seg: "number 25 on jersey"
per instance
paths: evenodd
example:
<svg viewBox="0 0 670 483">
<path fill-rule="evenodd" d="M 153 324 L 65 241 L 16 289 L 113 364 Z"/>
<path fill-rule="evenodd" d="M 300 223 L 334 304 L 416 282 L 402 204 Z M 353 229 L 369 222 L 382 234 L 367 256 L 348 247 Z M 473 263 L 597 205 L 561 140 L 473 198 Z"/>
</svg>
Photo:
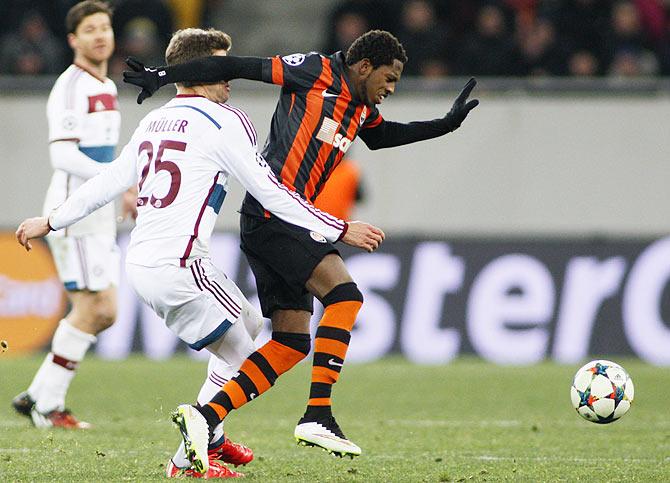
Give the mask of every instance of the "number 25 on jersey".
<svg viewBox="0 0 670 483">
<path fill-rule="evenodd" d="M 153 143 L 149 141 L 145 141 L 140 144 L 138 155 L 142 156 L 142 152 L 146 153 L 148 159 L 146 164 L 142 170 L 138 188 L 137 207 L 149 205 L 155 208 L 164 208 L 170 205 L 175 199 L 179 191 L 181 183 L 181 172 L 177 164 L 171 161 L 162 159 L 166 150 L 186 151 L 186 143 L 177 141 L 167 140 L 162 140 L 159 145 L 154 159 L 154 147 Z M 151 193 L 143 193 L 143 187 L 146 181 L 149 176 L 157 175 L 160 171 L 165 171 L 170 177 L 170 187 L 167 193 L 163 197 L 159 198 Z"/>
</svg>

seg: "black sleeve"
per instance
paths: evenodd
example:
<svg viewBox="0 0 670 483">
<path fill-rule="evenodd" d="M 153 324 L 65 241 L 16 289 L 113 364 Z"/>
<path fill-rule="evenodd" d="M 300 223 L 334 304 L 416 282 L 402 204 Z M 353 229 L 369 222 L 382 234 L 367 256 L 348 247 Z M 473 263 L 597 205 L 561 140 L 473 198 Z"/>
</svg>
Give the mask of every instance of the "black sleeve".
<svg viewBox="0 0 670 483">
<path fill-rule="evenodd" d="M 164 68 L 166 75 L 162 84 L 174 83 L 187 81 L 214 82 L 236 79 L 263 80 L 263 64 L 271 61 L 267 58 L 252 57 L 218 56 L 209 56 L 170 66 Z"/>
<path fill-rule="evenodd" d="M 383 120 L 380 124 L 375 127 L 364 129 L 360 131 L 359 136 L 371 150 L 400 146 L 441 136 L 451 131 L 450 125 L 446 118 L 442 118 L 429 121 L 419 121 L 411 122 L 406 124 Z"/>
<path fill-rule="evenodd" d="M 313 52 L 306 54 L 298 53 L 285 56 L 275 56 L 263 65 L 263 81 L 279 85 L 292 91 L 308 91 L 321 76 L 324 69 L 324 57 L 317 53 Z"/>
</svg>

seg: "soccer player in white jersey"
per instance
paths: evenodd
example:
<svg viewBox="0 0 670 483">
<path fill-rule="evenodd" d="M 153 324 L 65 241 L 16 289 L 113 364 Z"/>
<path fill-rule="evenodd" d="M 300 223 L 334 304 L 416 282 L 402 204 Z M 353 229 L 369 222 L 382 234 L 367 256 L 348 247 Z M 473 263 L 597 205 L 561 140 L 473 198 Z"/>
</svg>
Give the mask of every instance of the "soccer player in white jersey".
<svg viewBox="0 0 670 483">
<path fill-rule="evenodd" d="M 67 291 L 72 309 L 60 323 L 53 337 L 51 349 L 27 390 L 13 399 L 13 406 L 18 412 L 31 418 L 37 427 L 88 428 L 89 424 L 77 420 L 65 407 L 66 393 L 77 368 L 98 333 L 112 325 L 116 317 L 116 289 L 118 285 L 120 260 L 116 241 L 116 219 L 114 205 L 110 204 L 63 231 L 51 234 L 47 239 L 60 277 Z M 84 1 L 71 8 L 66 17 L 69 43 L 74 52 L 74 63 L 60 75 L 51 91 L 47 105 L 51 162 L 54 171 L 44 204 L 46 214 L 64 201 L 71 192 L 98 173 L 114 159 L 116 145 L 119 139 L 120 119 L 117 103 L 117 87 L 107 76 L 108 60 L 114 51 L 114 37 L 111 22 L 112 13 L 107 4 L 97 1 Z M 132 193 L 124 194 L 124 211 L 135 201 Z"/>
<path fill-rule="evenodd" d="M 206 349 L 216 356 L 220 370 L 236 372 L 242 362 L 254 352 L 253 335 L 262 319 L 234 283 L 213 265 L 209 257 L 209 242 L 216 218 L 225 197 L 228 178 L 236 178 L 271 213 L 310 232 L 315 240 L 340 241 L 370 251 L 376 250 L 385 235 L 377 228 L 362 222 L 347 223 L 317 209 L 279 183 L 257 149 L 257 132 L 244 112 L 226 104 L 231 88 L 226 81 L 213 84 L 177 83 L 178 95 L 166 104 L 148 114 L 140 123 L 133 136 L 120 155 L 108 168 L 84 184 L 48 216 L 26 219 L 17 230 L 17 239 L 27 250 L 31 248 L 29 240 L 70 226 L 132 186 L 138 186 L 138 214 L 126 257 L 128 279 L 142 300 L 153 308 L 172 330 L 194 350 Z M 168 477 L 185 476 L 205 478 L 241 476 L 217 461 L 235 462 L 221 449 L 227 442 L 220 425 L 209 434 L 206 420 L 193 405 L 181 405 L 173 416 L 185 440 L 166 468 Z M 174 34 L 166 53 L 168 65 L 207 55 L 226 55 L 231 39 L 222 32 L 214 30 L 187 29 Z M 267 370 L 277 375 L 283 373 L 284 367 L 272 365 L 287 355 L 303 357 L 310 351 L 301 334 L 273 331 Z M 210 371 L 198 397 L 199 404 L 205 404 L 219 390 L 221 382 L 210 378 L 214 364 L 210 363 Z M 245 458 L 244 452 L 237 451 L 238 463 Z"/>
</svg>

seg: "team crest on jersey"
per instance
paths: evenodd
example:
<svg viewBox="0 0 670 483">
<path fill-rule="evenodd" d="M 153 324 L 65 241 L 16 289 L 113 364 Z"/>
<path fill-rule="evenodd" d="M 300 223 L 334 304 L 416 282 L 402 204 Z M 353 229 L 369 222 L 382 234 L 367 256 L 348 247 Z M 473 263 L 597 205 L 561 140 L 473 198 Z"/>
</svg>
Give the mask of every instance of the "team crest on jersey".
<svg viewBox="0 0 670 483">
<path fill-rule="evenodd" d="M 327 241 L 324 236 L 316 232 L 312 231 L 310 231 L 310 235 L 313 240 L 320 243 L 326 243 Z"/>
<path fill-rule="evenodd" d="M 364 106 L 361 113 L 360 118 L 359 125 L 362 125 L 364 122 L 366 118 L 367 110 L 367 106 Z"/>
<path fill-rule="evenodd" d="M 288 56 L 283 56 L 282 59 L 285 63 L 292 66 L 296 66 L 300 65 L 304 62 L 305 58 L 305 55 L 300 53 L 295 53 L 297 54 L 286 55 Z"/>
</svg>

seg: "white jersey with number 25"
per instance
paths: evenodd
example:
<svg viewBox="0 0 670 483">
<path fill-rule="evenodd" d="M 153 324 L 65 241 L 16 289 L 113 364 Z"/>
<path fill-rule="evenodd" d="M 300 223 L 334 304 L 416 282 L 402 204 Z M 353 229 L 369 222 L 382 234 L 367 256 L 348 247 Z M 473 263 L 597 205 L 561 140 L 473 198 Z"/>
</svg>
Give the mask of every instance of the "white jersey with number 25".
<svg viewBox="0 0 670 483">
<path fill-rule="evenodd" d="M 50 224 L 55 230 L 70 225 L 111 200 L 136 183 L 138 187 L 138 217 L 131 238 L 126 261 L 137 265 L 152 266 L 171 264 L 187 267 L 194 259 L 209 256 L 209 242 L 216 218 L 225 197 L 228 178 L 232 175 L 270 212 L 288 222 L 319 233 L 332 243 L 340 238 L 346 229 L 345 222 L 317 209 L 280 183 L 257 150 L 257 136 L 254 127 L 244 112 L 234 107 L 213 102 L 201 96 L 177 96 L 162 107 L 151 112 L 141 121 L 132 138 L 120 155 L 108 168 L 87 182 L 50 216 Z"/>
</svg>

